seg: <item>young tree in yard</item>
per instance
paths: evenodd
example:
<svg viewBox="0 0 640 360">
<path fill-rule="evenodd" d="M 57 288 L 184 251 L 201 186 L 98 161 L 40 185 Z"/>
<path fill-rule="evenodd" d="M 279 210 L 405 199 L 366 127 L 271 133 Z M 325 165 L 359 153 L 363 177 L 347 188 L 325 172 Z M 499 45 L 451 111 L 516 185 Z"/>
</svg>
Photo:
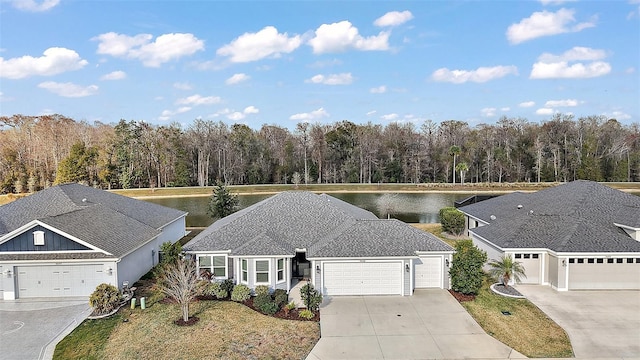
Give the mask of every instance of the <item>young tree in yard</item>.
<svg viewBox="0 0 640 360">
<path fill-rule="evenodd" d="M 167 296 L 173 299 L 181 306 L 182 314 L 182 320 L 186 323 L 189 319 L 189 304 L 198 294 L 198 277 L 196 264 L 194 260 L 190 259 L 185 259 L 179 258 L 178 260 L 165 266 L 158 282 L 163 293 Z"/>
<path fill-rule="evenodd" d="M 454 291 L 466 294 L 477 294 L 482 284 L 484 273 L 482 269 L 483 264 L 487 261 L 487 254 L 475 246 L 471 240 L 461 240 L 456 243 L 453 259 L 449 273 L 451 277 L 451 286 Z"/>
<path fill-rule="evenodd" d="M 214 188 L 212 196 L 210 197 L 207 212 L 212 218 L 223 218 L 233 213 L 237 210 L 238 204 L 238 200 L 237 195 L 231 194 L 225 186 L 220 183 Z"/>
<path fill-rule="evenodd" d="M 160 249 L 161 255 L 162 253 L 161 262 L 163 264 L 168 264 L 176 262 L 180 257 L 181 252 L 182 254 L 182 247 L 179 242 L 173 243 L 169 242 L 165 242 L 161 245 Z"/>
<path fill-rule="evenodd" d="M 489 271 L 490 275 L 503 283 L 505 287 L 509 287 L 508 286 L 510 279 L 514 279 L 517 283 L 521 282 L 521 277 L 526 277 L 524 268 L 520 262 L 514 260 L 510 254 L 501 256 L 499 260 L 495 260 L 490 261 L 488 265 L 492 268 Z"/>
</svg>

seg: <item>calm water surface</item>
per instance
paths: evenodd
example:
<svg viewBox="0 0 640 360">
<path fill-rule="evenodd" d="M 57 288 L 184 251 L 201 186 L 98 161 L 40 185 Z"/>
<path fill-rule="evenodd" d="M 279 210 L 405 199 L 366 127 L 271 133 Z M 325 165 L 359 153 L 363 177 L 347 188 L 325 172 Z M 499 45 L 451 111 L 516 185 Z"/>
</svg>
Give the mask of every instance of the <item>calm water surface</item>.
<svg viewBox="0 0 640 360">
<path fill-rule="evenodd" d="M 440 207 L 453 206 L 454 201 L 466 198 L 475 194 L 469 193 L 423 193 L 419 194 L 401 193 L 338 193 L 330 195 L 372 212 L 381 218 L 391 217 L 410 223 L 439 223 L 438 214 Z M 209 197 L 193 197 L 183 198 L 168 198 L 146 199 L 146 201 L 189 212 L 187 223 L 187 227 L 204 227 L 209 225 L 214 221 L 205 213 Z M 272 196 L 263 194 L 261 195 L 239 195 L 239 200 L 241 209 Z"/>
</svg>

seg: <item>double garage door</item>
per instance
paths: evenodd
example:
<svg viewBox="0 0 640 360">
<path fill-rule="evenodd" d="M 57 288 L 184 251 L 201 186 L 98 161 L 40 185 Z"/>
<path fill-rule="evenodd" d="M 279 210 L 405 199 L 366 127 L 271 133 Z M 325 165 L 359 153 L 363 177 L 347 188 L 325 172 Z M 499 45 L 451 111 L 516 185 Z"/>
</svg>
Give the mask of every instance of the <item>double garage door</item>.
<svg viewBox="0 0 640 360">
<path fill-rule="evenodd" d="M 328 295 L 402 295 L 403 270 L 401 261 L 394 262 L 325 262 L 323 265 L 323 294 Z"/>
<path fill-rule="evenodd" d="M 573 290 L 606 289 L 613 289 L 620 290 L 624 289 L 633 290 L 640 290 L 640 258 L 620 258 L 610 259 L 576 258 L 570 258 L 568 266 L 568 289 Z"/>
<path fill-rule="evenodd" d="M 99 265 L 31 266 L 17 267 L 17 296 L 21 298 L 35 297 L 89 296 L 99 284 L 105 282 L 105 276 L 102 263 Z"/>
</svg>

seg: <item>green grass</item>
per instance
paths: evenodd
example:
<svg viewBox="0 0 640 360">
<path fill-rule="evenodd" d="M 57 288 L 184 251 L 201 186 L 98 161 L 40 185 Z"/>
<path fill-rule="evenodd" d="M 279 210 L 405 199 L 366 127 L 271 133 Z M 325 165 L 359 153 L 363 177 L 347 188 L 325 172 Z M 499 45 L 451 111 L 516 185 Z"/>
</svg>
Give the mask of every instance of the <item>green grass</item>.
<svg viewBox="0 0 640 360">
<path fill-rule="evenodd" d="M 462 237 L 464 236 L 456 237 L 452 237 L 448 234 L 443 232 L 442 227 L 440 223 L 412 223 L 408 224 L 423 231 L 428 232 L 434 235 L 442 240 L 446 243 L 455 248 L 457 241 L 465 239 L 468 239 L 468 237 Z"/>
<path fill-rule="evenodd" d="M 490 290 L 489 285 L 494 282 L 487 278 L 475 301 L 463 302 L 462 304 L 472 316 L 487 333 L 500 341 L 526 356 L 534 358 L 547 357 L 551 358 L 560 357 L 573 357 L 572 347 L 569 338 L 563 329 L 532 303 L 525 299 L 516 299 L 497 295 Z M 508 311 L 513 315 L 507 316 L 503 315 L 500 311 Z"/>
<path fill-rule="evenodd" d="M 57 344 L 53 357 L 53 359 L 85 359 L 89 360 L 98 359 L 104 359 L 104 349 L 112 332 L 118 325 L 122 323 L 123 315 L 117 314 L 108 318 L 95 320 L 86 320 L 82 323 L 70 334 Z"/>
</svg>

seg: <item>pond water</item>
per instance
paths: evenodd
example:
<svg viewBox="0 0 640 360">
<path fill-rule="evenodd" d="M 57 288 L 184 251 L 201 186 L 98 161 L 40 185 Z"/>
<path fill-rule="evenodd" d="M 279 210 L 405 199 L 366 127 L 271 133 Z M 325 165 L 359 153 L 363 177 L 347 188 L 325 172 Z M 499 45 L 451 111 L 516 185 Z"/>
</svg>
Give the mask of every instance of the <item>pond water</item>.
<svg viewBox="0 0 640 360">
<path fill-rule="evenodd" d="M 434 223 L 439 222 L 438 213 L 442 207 L 453 206 L 454 202 L 475 195 L 471 193 L 353 193 L 331 193 L 330 195 L 372 212 L 381 218 L 395 218 L 408 223 Z M 144 199 L 146 201 L 188 212 L 187 221 L 187 227 L 207 227 L 214 221 L 205 213 L 209 197 L 172 197 L 168 198 Z M 261 195 L 239 195 L 240 210 L 274 195 L 259 194 Z"/>
</svg>

